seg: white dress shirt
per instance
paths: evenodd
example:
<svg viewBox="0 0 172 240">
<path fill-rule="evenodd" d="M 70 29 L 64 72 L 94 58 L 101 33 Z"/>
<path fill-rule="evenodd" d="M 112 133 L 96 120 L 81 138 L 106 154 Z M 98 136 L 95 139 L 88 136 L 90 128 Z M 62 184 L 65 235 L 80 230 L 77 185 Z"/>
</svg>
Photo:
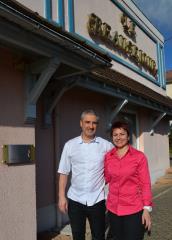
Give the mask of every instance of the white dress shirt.
<svg viewBox="0 0 172 240">
<path fill-rule="evenodd" d="M 105 153 L 113 148 L 113 144 L 100 137 L 95 137 L 91 142 L 87 143 L 83 142 L 82 137 L 80 136 L 75 138 L 68 141 L 65 145 L 62 153 L 58 171 L 58 173 L 69 175 L 70 171 L 72 173 L 71 178 L 71 184 L 67 194 L 68 198 L 88 206 L 91 206 L 106 198 L 105 197 L 104 188 L 105 184 L 104 175 L 104 157 Z"/>
</svg>

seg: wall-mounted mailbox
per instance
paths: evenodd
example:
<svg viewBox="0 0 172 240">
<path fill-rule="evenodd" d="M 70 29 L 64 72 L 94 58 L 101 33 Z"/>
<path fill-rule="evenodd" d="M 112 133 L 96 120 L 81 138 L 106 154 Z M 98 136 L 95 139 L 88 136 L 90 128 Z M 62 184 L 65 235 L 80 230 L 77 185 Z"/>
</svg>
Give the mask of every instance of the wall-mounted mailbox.
<svg viewBox="0 0 172 240">
<path fill-rule="evenodd" d="M 7 164 L 23 164 L 32 163 L 35 159 L 35 150 L 33 145 L 3 145 L 3 162 Z"/>
</svg>

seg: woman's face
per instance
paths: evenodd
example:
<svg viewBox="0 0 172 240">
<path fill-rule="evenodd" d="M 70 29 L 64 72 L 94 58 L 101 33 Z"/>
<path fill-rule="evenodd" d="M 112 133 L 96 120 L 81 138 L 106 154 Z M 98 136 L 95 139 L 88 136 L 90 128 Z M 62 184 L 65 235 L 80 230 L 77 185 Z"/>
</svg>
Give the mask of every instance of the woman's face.
<svg viewBox="0 0 172 240">
<path fill-rule="evenodd" d="M 126 146 L 127 144 L 128 146 L 129 139 L 129 135 L 128 137 L 127 131 L 122 128 L 115 128 L 114 130 L 113 128 L 112 136 L 112 140 L 114 144 L 117 148 L 122 148 Z"/>
</svg>

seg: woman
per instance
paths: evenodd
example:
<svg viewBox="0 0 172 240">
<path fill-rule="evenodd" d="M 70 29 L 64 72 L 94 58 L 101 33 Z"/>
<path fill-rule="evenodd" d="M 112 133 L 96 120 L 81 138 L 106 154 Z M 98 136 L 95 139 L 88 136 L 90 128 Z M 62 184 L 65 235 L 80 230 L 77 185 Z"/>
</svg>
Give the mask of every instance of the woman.
<svg viewBox="0 0 172 240">
<path fill-rule="evenodd" d="M 112 126 L 111 130 L 111 134 L 113 142 L 115 147 L 105 155 L 105 179 L 108 184 L 109 182 L 109 191 L 107 199 L 107 209 L 109 213 L 110 226 L 112 235 L 114 240 L 139 240 L 143 239 L 144 235 L 145 229 L 150 231 L 151 225 L 151 221 L 150 212 L 152 208 L 152 199 L 150 177 L 149 173 L 147 160 L 144 154 L 132 147 L 129 143 L 129 127 L 127 123 L 123 122 L 115 122 Z"/>
</svg>

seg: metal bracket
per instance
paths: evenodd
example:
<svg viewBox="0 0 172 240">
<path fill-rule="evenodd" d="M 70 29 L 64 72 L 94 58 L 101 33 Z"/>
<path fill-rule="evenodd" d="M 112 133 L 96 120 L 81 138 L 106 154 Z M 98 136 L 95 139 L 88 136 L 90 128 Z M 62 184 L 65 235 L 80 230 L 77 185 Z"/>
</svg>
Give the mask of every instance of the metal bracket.
<svg viewBox="0 0 172 240">
<path fill-rule="evenodd" d="M 110 117 L 109 126 L 108 127 L 110 128 L 114 119 L 117 115 L 128 102 L 128 101 L 129 100 L 125 99 L 121 101 L 120 101 L 113 112 L 112 113 Z"/>
<path fill-rule="evenodd" d="M 53 111 L 55 107 L 58 103 L 61 98 L 64 94 L 64 93 L 75 86 L 77 81 L 72 78 L 70 79 L 66 79 L 60 82 L 55 86 L 55 84 L 53 89 L 55 93 L 56 94 L 52 94 L 51 90 L 47 91 L 47 92 L 44 98 L 44 110 L 45 108 L 44 115 L 44 126 L 51 126 L 52 122 L 52 120 L 51 116 Z"/>
<path fill-rule="evenodd" d="M 153 123 L 151 128 L 150 135 L 153 135 L 154 133 L 154 129 L 157 124 L 161 121 L 163 117 L 165 117 L 167 113 L 165 112 L 163 113 L 161 113 Z"/>
<path fill-rule="evenodd" d="M 36 103 L 39 97 L 44 89 L 55 72 L 59 66 L 60 64 L 60 60 L 57 58 L 53 58 L 49 60 L 46 68 L 44 68 L 39 77 L 34 87 L 31 91 L 28 98 L 29 103 L 34 104 Z"/>
<path fill-rule="evenodd" d="M 28 67 L 26 71 L 25 85 L 26 95 L 25 114 L 25 122 L 28 123 L 32 123 L 35 121 L 36 117 L 36 104 L 38 99 L 48 83 L 60 64 L 60 60 L 56 58 L 51 58 L 53 59 L 45 60 L 41 60 L 30 65 Z M 39 76 L 38 78 L 36 77 Z"/>
</svg>

